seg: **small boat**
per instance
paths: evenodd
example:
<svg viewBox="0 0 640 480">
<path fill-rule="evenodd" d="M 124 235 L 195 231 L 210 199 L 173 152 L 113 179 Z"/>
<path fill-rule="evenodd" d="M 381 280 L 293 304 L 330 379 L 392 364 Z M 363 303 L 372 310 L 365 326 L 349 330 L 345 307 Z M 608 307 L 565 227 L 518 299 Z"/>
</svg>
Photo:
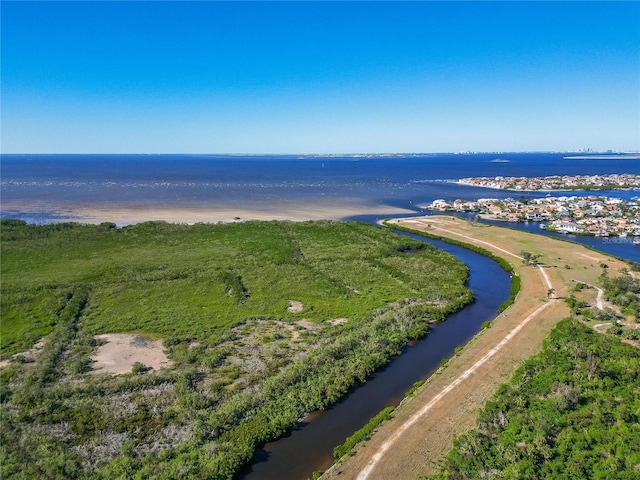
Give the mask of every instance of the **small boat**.
<svg viewBox="0 0 640 480">
<path fill-rule="evenodd" d="M 636 238 L 635 240 L 634 238 L 633 245 L 636 246 L 640 246 L 640 238 Z"/>
<path fill-rule="evenodd" d="M 542 222 L 539 226 L 540 229 L 544 230 L 546 229 L 546 225 L 543 223 Z"/>
</svg>

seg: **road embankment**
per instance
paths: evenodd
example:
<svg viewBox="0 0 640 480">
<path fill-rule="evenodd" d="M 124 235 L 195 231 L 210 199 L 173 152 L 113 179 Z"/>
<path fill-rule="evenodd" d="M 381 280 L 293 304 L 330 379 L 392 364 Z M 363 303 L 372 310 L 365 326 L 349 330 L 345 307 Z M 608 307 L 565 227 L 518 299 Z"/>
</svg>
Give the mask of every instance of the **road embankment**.
<svg viewBox="0 0 640 480">
<path fill-rule="evenodd" d="M 361 445 L 352 456 L 344 458 L 325 473 L 324 478 L 359 479 L 413 478 L 434 472 L 438 463 L 450 449 L 454 438 L 475 426 L 476 412 L 485 404 L 501 383 L 506 382 L 521 363 L 539 350 L 544 339 L 559 320 L 568 315 L 569 311 L 562 298 L 569 293 L 577 281 L 596 285 L 603 264 L 607 264 L 609 274 L 613 275 L 626 266 L 623 262 L 578 245 L 524 232 L 474 223 L 449 216 L 428 216 L 392 220 L 392 224 L 481 247 L 509 262 L 521 279 L 522 287 L 514 303 L 494 320 L 491 327 L 482 331 L 421 388 L 417 394 L 397 408 L 392 419 L 382 425 L 368 442 Z M 521 252 L 537 255 L 542 266 L 524 265 Z M 593 305 L 597 302 L 594 289 Z"/>
</svg>

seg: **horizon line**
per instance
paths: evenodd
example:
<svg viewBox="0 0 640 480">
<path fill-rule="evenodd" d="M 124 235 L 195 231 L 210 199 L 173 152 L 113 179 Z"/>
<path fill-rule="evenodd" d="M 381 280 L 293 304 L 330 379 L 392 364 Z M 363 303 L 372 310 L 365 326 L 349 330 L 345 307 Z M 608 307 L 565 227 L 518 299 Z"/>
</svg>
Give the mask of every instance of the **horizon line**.
<svg viewBox="0 0 640 480">
<path fill-rule="evenodd" d="M 321 157 L 332 156 L 336 157 L 345 156 L 407 156 L 430 155 L 438 155 L 449 154 L 453 155 L 474 154 L 514 154 L 537 153 L 556 153 L 563 154 L 570 153 L 586 155 L 611 154 L 640 154 L 640 150 L 628 149 L 617 150 L 617 149 L 598 150 L 584 149 L 570 150 L 496 150 L 476 151 L 472 150 L 456 151 L 426 152 L 358 152 L 313 153 L 291 152 L 287 153 L 265 152 L 258 153 L 238 152 L 0 152 L 0 155 L 93 155 L 195 155 L 222 156 L 298 156 Z"/>
</svg>

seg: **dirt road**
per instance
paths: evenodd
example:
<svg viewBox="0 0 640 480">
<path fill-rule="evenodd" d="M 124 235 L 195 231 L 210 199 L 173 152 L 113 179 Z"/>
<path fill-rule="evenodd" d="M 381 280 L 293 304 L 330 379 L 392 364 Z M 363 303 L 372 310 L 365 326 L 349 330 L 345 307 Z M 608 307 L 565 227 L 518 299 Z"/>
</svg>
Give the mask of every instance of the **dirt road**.
<svg viewBox="0 0 640 480">
<path fill-rule="evenodd" d="M 330 479 L 338 476 L 342 479 L 411 479 L 434 472 L 437 464 L 451 447 L 453 438 L 474 427 L 477 410 L 483 406 L 500 384 L 507 381 L 521 362 L 540 349 L 542 341 L 557 322 L 569 313 L 562 299 L 578 281 L 594 285 L 602 272 L 601 263 L 606 263 L 611 276 L 626 265 L 619 261 L 577 245 L 543 236 L 497 227 L 475 224 L 449 216 L 437 217 L 421 217 L 395 220 L 394 223 L 416 230 L 426 231 L 480 246 L 510 262 L 522 280 L 522 289 L 514 304 L 495 320 L 490 328 L 483 331 L 443 368 L 429 380 L 417 395 L 397 408 L 393 419 L 383 424 L 368 442 L 360 446 L 353 456 L 347 457 L 329 469 L 322 478 Z M 523 250 L 539 256 L 542 268 L 523 265 L 520 255 Z M 550 288 L 556 293 L 549 297 Z"/>
</svg>

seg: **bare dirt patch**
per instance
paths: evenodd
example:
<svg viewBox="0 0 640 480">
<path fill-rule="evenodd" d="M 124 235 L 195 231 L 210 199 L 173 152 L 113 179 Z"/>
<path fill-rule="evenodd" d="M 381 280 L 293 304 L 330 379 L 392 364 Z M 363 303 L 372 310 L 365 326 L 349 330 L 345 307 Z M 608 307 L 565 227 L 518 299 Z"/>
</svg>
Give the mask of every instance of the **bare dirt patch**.
<svg viewBox="0 0 640 480">
<path fill-rule="evenodd" d="M 318 323 L 308 320 L 303 319 L 294 323 L 308 330 L 312 330 L 313 331 L 318 330 L 322 328 L 322 325 Z"/>
<path fill-rule="evenodd" d="M 35 361 L 39 356 L 43 349 L 44 345 L 44 339 L 41 339 L 28 350 L 12 355 L 12 358 L 21 357 L 28 361 Z M 7 359 L 0 361 L 0 368 L 8 366 L 11 360 Z"/>
<path fill-rule="evenodd" d="M 330 320 L 329 319 L 328 323 L 335 326 L 336 325 L 340 325 L 344 324 L 348 322 L 348 319 L 346 318 L 338 318 Z"/>
<path fill-rule="evenodd" d="M 321 329 L 322 325 L 315 322 L 309 320 L 303 319 L 292 324 L 288 324 L 287 327 L 291 332 L 293 340 L 298 340 L 300 337 L 300 330 L 295 328 L 296 326 L 305 330 L 313 331 L 317 331 Z"/>
<path fill-rule="evenodd" d="M 139 362 L 154 370 L 170 367 L 172 363 L 163 352 L 162 340 L 152 340 L 142 335 L 122 334 L 103 334 L 95 337 L 99 340 L 107 342 L 100 346 L 90 360 L 94 361 L 92 374 L 123 374 L 131 372 L 134 363 Z"/>
<path fill-rule="evenodd" d="M 292 313 L 298 313 L 303 311 L 304 307 L 303 303 L 299 301 L 291 300 L 289 300 L 287 310 Z"/>
</svg>

